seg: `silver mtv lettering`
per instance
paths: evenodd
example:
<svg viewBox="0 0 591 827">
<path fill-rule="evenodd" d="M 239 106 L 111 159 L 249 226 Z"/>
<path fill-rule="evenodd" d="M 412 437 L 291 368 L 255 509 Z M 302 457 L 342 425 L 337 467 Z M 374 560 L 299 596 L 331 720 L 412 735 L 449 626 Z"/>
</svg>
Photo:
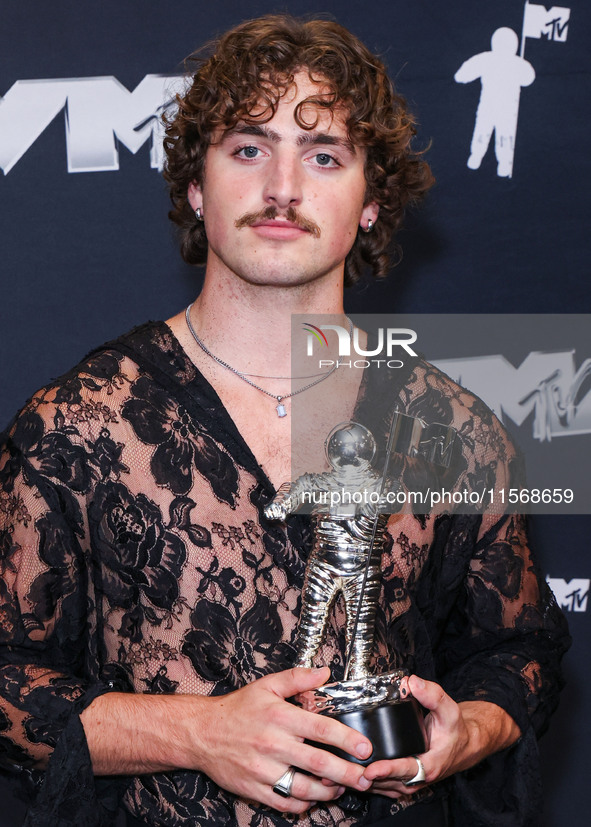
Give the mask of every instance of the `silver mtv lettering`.
<svg viewBox="0 0 591 827">
<path fill-rule="evenodd" d="M 547 575 L 546 580 L 553 592 L 559 605 L 564 609 L 568 611 L 579 612 L 585 612 L 587 609 L 588 595 L 590 583 L 590 579 L 573 579 L 566 581 L 561 578 L 552 578 Z"/>
<path fill-rule="evenodd" d="M 52 80 L 17 81 L 0 101 L 0 165 L 6 175 L 59 113 L 65 111 L 68 172 L 85 172 L 119 170 L 119 153 L 116 139 L 134 154 L 146 141 L 151 140 L 151 168 L 162 169 L 162 129 L 158 115 L 174 97 L 174 86 L 180 86 L 180 78 L 161 75 L 147 75 L 131 93 L 114 76 Z"/>
<path fill-rule="evenodd" d="M 567 376 L 566 383 L 558 369 L 540 382 L 537 388 L 521 400 L 521 404 L 527 404 L 531 399 L 535 399 L 534 438 L 544 441 L 550 441 L 553 436 L 583 434 L 591 431 L 591 383 L 585 381 L 591 376 L 591 359 L 586 359 L 574 376 Z"/>
<path fill-rule="evenodd" d="M 87 172 L 119 169 L 119 154 L 115 137 L 134 154 L 147 140 L 151 139 L 151 168 L 162 168 L 162 135 L 157 117 L 152 117 L 162 106 L 169 78 L 159 75 L 147 75 L 131 93 L 114 77 L 82 79 L 72 83 L 68 91 L 66 130 L 69 172 Z"/>
<path fill-rule="evenodd" d="M 460 384 L 469 388 L 486 402 L 501 420 L 508 417 L 518 426 L 534 411 L 533 436 L 540 441 L 548 441 L 555 437 L 591 433 L 591 359 L 585 360 L 579 369 L 575 371 L 575 355 L 573 350 L 553 353 L 531 352 L 519 367 L 515 367 L 502 355 L 461 359 L 439 360 L 435 364 Z"/>
<path fill-rule="evenodd" d="M 41 80 L 30 81 L 16 81 L 0 102 L 0 166 L 6 175 L 10 171 L 54 118 L 65 107 L 70 81 L 66 80 L 45 81 Z"/>
</svg>

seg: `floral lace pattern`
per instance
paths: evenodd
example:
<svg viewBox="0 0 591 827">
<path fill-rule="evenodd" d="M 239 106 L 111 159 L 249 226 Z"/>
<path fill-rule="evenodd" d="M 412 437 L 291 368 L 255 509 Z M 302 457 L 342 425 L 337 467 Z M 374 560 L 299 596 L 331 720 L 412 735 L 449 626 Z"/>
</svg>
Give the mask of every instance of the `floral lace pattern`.
<svg viewBox="0 0 591 827">
<path fill-rule="evenodd" d="M 232 797 L 200 773 L 185 771 L 132 778 L 94 780 L 78 714 L 96 695 L 109 690 L 162 693 L 223 694 L 292 664 L 303 573 L 311 539 L 308 519 L 296 515 L 284 525 L 266 521 L 261 510 L 275 493 L 213 391 L 193 366 L 166 325 L 151 322 L 92 354 L 70 373 L 34 396 L 5 434 L 0 483 L 0 766 L 30 780 L 29 796 L 39 789 L 27 823 L 37 825 L 108 825 L 119 803 L 147 824 L 319 825 L 336 827 L 369 824 L 399 810 L 401 804 L 383 797 L 348 793 L 331 806 L 317 806 L 298 819 Z M 562 684 L 556 660 L 567 644 L 564 622 L 530 556 L 522 517 L 487 514 L 392 517 L 382 562 L 383 586 L 376 626 L 375 665 L 380 672 L 403 664 L 427 679 L 437 679 L 456 700 L 488 699 L 512 714 L 524 734 L 512 749 L 421 794 L 453 793 L 455 825 L 494 825 L 504 812 L 504 825 L 534 824 L 537 792 L 533 732 L 544 730 Z M 518 458 L 503 429 L 485 406 L 434 368 L 419 361 L 385 401 L 384 424 L 394 406 L 414 416 L 455 426 L 461 448 L 454 483 L 466 491 L 498 485 L 517 474 Z M 319 657 L 331 666 L 336 679 L 342 675 L 344 646 L 342 607 L 338 604 Z M 369 379 L 358 402 L 359 417 L 373 401 Z"/>
</svg>

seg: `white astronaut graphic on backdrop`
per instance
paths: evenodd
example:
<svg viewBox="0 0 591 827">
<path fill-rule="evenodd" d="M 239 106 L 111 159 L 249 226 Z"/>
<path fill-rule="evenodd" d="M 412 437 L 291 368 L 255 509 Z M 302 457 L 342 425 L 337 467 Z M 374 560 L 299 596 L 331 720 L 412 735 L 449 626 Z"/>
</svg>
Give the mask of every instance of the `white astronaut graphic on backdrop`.
<svg viewBox="0 0 591 827">
<path fill-rule="evenodd" d="M 474 55 L 463 63 L 454 76 L 456 82 L 464 84 L 481 79 L 481 94 L 477 110 L 467 166 L 474 170 L 479 168 L 488 149 L 493 132 L 495 133 L 495 152 L 497 163 L 497 176 L 512 178 L 518 116 L 521 90 L 534 82 L 536 73 L 531 63 L 524 58 L 525 45 L 528 38 L 563 43 L 567 40 L 571 9 L 558 6 L 547 7 L 543 5 L 526 2 L 524 8 L 520 49 L 518 35 L 510 27 L 499 27 L 493 34 L 491 40 L 491 50 Z"/>
<path fill-rule="evenodd" d="M 497 174 L 501 177 L 511 177 L 512 172 L 521 88 L 532 84 L 536 75 L 531 63 L 517 55 L 519 43 L 517 34 L 509 27 L 501 27 L 494 32 L 491 41 L 491 50 L 475 55 L 464 62 L 455 75 L 456 82 L 468 83 L 480 78 L 482 87 L 467 166 L 471 169 L 478 169 L 488 149 L 493 130 L 495 134 L 495 151 L 497 162 Z"/>
</svg>

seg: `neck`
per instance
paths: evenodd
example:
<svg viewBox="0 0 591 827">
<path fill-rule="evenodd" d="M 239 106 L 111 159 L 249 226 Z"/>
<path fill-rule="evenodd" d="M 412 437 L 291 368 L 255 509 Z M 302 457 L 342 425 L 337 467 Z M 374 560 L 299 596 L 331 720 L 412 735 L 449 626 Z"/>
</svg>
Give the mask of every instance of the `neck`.
<svg viewBox="0 0 591 827">
<path fill-rule="evenodd" d="M 251 284 L 233 275 L 229 278 L 210 278 L 207 272 L 204 285 L 191 310 L 191 319 L 199 335 L 214 354 L 239 370 L 246 372 L 291 375 L 291 359 L 292 316 L 296 314 L 312 317 L 322 313 L 334 315 L 333 323 L 344 323 L 342 275 L 308 284 L 287 287 Z"/>
</svg>

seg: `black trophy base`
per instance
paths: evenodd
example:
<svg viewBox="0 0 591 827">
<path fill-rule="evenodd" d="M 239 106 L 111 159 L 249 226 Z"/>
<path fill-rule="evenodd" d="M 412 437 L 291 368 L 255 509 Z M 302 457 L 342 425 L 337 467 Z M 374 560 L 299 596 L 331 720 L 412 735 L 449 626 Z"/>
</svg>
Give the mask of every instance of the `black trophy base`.
<svg viewBox="0 0 591 827">
<path fill-rule="evenodd" d="M 414 698 L 368 709 L 363 709 L 329 715 L 365 735 L 371 742 L 374 748 L 370 758 L 362 760 L 338 748 L 323 744 L 314 744 L 350 761 L 365 766 L 378 760 L 400 758 L 423 753 L 427 750 L 426 734 L 423 717 L 420 706 Z"/>
</svg>

